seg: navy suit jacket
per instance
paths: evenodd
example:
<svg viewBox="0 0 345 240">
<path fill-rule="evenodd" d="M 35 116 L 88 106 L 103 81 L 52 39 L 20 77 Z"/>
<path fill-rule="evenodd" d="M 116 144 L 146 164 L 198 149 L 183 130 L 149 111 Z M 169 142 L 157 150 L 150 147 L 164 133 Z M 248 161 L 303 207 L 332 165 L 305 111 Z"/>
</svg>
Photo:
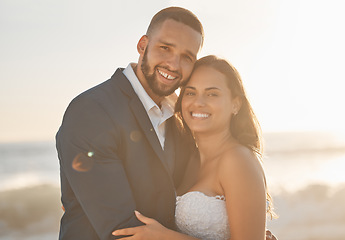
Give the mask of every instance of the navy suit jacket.
<svg viewBox="0 0 345 240">
<path fill-rule="evenodd" d="M 143 106 L 128 80 L 123 74 L 121 69 L 117 69 L 113 76 L 108 80 L 76 97 L 70 104 L 65 113 L 62 124 L 56 136 L 56 143 L 60 164 L 62 203 L 66 211 L 61 219 L 60 234 L 60 239 L 116 239 L 110 233 L 116 229 L 141 225 L 134 215 L 134 210 L 138 210 L 145 215 L 154 218 L 170 229 L 175 227 L 174 221 L 176 189 L 182 180 L 191 150 L 189 143 L 184 140 L 177 129 L 173 118 L 169 119 L 166 125 L 166 141 L 171 143 L 174 150 L 167 155 L 162 149 L 153 127 Z M 165 158 L 172 158 L 175 162 L 174 172 L 170 173 Z"/>
</svg>

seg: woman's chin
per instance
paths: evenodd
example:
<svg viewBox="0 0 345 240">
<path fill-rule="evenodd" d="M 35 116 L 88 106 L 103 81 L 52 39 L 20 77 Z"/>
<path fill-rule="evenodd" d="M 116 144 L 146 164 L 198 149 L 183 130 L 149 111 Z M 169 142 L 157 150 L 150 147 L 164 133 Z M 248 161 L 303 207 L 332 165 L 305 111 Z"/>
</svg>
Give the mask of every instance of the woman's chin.
<svg viewBox="0 0 345 240">
<path fill-rule="evenodd" d="M 191 130 L 194 134 L 194 135 L 199 134 L 204 134 L 210 131 L 209 128 L 201 127 L 194 127 L 190 128 Z"/>
</svg>

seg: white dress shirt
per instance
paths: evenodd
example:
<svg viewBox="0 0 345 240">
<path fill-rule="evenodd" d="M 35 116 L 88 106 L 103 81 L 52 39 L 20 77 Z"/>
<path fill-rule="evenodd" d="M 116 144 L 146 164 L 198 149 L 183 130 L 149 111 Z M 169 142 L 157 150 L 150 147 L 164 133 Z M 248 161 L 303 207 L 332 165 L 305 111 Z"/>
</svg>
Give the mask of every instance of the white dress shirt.
<svg viewBox="0 0 345 240">
<path fill-rule="evenodd" d="M 134 90 L 141 101 L 149 117 L 153 127 L 160 142 L 162 149 L 164 149 L 165 135 L 165 126 L 166 120 L 173 116 L 174 112 L 174 106 L 177 98 L 176 94 L 173 94 L 164 98 L 161 103 L 161 108 L 157 105 L 147 93 L 138 79 L 134 71 L 131 63 L 124 69 L 123 73 L 127 78 L 131 84 Z"/>
</svg>

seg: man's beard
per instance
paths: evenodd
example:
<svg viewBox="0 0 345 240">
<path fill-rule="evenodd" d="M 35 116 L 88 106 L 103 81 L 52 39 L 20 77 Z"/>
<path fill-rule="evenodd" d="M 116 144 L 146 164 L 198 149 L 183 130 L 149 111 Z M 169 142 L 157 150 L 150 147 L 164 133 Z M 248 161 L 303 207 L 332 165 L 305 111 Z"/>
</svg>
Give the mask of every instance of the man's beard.
<svg viewBox="0 0 345 240">
<path fill-rule="evenodd" d="M 162 84 L 159 84 L 159 82 L 157 79 L 157 69 L 158 65 L 153 68 L 153 72 L 152 74 L 148 73 L 150 72 L 150 67 L 147 58 L 147 49 L 146 47 L 144 54 L 141 66 L 141 70 L 149 86 L 154 94 L 161 97 L 171 95 L 179 86 L 181 81 L 177 81 L 173 86 L 166 86 Z M 182 75 L 177 72 L 179 77 Z M 167 68 L 165 67 L 161 67 L 165 69 Z"/>
</svg>

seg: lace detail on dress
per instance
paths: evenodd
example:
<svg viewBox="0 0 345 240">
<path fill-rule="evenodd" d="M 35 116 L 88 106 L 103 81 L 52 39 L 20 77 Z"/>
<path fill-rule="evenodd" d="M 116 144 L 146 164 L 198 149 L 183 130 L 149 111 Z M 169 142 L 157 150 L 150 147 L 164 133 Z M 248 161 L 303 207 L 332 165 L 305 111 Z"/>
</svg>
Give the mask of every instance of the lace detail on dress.
<svg viewBox="0 0 345 240">
<path fill-rule="evenodd" d="M 225 240 L 230 239 L 230 232 L 224 196 L 208 196 L 201 192 L 193 191 L 177 197 L 175 218 L 176 216 L 176 224 L 181 232 L 203 240 Z"/>
</svg>

